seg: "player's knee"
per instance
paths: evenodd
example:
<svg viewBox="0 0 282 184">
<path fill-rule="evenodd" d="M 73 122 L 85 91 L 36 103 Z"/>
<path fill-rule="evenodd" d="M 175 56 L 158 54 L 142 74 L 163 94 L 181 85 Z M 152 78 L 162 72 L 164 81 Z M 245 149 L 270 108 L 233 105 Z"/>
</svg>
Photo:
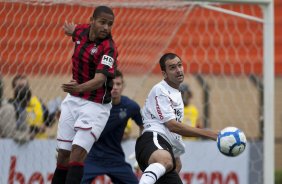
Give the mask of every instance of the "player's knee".
<svg viewBox="0 0 282 184">
<path fill-rule="evenodd" d="M 175 162 L 176 160 L 176 166 L 175 170 L 178 174 L 180 172 L 182 168 L 182 164 L 180 158 L 178 158 L 180 157 L 176 158 Z"/>
<path fill-rule="evenodd" d="M 159 163 L 163 165 L 166 169 L 166 171 L 168 171 L 172 170 L 174 166 L 173 165 L 173 161 L 171 155 L 168 151 L 162 150 L 158 150 L 154 152 L 151 156 L 149 160 L 149 164 L 152 163 Z"/>
<path fill-rule="evenodd" d="M 172 160 L 166 159 L 160 162 L 159 163 L 165 166 L 166 170 L 167 171 L 171 171 L 173 168 L 173 164 Z"/>
<path fill-rule="evenodd" d="M 72 143 L 72 150 L 74 146 L 74 145 L 79 146 L 79 147 L 84 149 L 88 153 L 93 145 L 95 141 L 95 139 L 92 134 L 91 131 L 92 130 L 83 130 L 79 129 L 76 133 L 74 139 Z"/>
</svg>

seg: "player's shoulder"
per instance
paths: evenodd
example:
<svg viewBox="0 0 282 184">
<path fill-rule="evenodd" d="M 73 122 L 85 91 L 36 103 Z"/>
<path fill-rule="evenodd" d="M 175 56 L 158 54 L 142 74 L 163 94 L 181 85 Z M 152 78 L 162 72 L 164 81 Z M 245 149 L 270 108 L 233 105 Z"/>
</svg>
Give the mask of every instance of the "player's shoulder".
<svg viewBox="0 0 282 184">
<path fill-rule="evenodd" d="M 131 101 L 132 100 L 128 97 L 123 95 L 122 94 L 121 99 L 124 103 L 125 102 Z"/>
<path fill-rule="evenodd" d="M 151 91 L 157 95 L 166 94 L 168 93 L 168 90 L 166 82 L 163 80 L 162 81 L 153 86 L 152 90 Z"/>
<path fill-rule="evenodd" d="M 161 89 L 162 87 L 163 89 L 162 85 L 162 81 L 156 84 L 152 87 L 151 91 L 156 91 Z"/>
<path fill-rule="evenodd" d="M 130 106 L 135 105 L 137 105 L 140 106 L 136 103 L 138 102 L 136 102 L 132 99 L 126 96 L 123 96 L 122 94 L 121 99 L 122 103 L 125 105 L 132 105 Z"/>
<path fill-rule="evenodd" d="M 73 36 L 73 38 L 79 37 L 80 38 L 85 37 L 89 31 L 90 29 L 90 25 L 88 24 L 77 24 L 74 31 Z M 85 34 L 82 34 L 83 33 Z"/>
<path fill-rule="evenodd" d="M 105 46 L 103 47 L 109 47 L 115 49 L 117 49 L 117 47 L 114 41 L 115 40 L 113 40 L 111 35 L 109 35 L 109 36 L 102 40 L 101 39 L 101 44 Z"/>
</svg>

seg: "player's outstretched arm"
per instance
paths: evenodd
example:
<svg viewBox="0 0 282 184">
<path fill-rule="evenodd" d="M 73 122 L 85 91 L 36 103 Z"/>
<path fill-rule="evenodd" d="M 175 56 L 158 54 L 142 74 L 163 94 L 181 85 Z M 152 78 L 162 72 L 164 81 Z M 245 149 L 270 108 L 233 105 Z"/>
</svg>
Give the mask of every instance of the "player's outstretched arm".
<svg viewBox="0 0 282 184">
<path fill-rule="evenodd" d="M 72 36 L 76 26 L 73 22 L 71 23 L 70 23 L 66 21 L 65 22 L 63 26 L 64 31 L 67 36 Z"/>
<path fill-rule="evenodd" d="M 205 129 L 195 128 L 183 123 L 180 123 L 175 120 L 171 120 L 165 123 L 167 127 L 170 131 L 186 137 L 200 137 L 209 139 L 214 140 L 216 141 L 217 137 L 217 132 L 210 130 Z"/>
</svg>

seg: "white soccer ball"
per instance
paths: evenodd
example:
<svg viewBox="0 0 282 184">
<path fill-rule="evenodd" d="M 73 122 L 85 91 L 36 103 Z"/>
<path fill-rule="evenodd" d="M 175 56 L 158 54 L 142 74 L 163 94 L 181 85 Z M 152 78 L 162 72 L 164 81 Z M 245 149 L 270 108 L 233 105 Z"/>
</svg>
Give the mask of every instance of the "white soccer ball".
<svg viewBox="0 0 282 184">
<path fill-rule="evenodd" d="M 227 156 L 231 156 L 232 157 L 237 156 L 242 153 L 245 149 L 247 141 L 244 132 L 243 132 L 239 129 L 235 127 L 227 127 L 225 128 L 219 132 L 217 139 L 217 146 L 220 152 L 225 155 Z"/>
</svg>

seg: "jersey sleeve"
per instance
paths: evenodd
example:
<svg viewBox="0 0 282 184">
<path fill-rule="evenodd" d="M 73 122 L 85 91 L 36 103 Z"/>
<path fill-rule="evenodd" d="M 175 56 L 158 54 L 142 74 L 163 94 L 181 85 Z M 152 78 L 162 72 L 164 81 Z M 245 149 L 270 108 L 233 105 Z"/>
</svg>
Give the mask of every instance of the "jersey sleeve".
<svg viewBox="0 0 282 184">
<path fill-rule="evenodd" d="M 108 39 L 103 42 L 103 54 L 97 66 L 96 74 L 97 73 L 102 73 L 108 77 L 114 78 L 116 69 L 117 67 L 117 55 L 118 57 L 117 49 L 113 41 L 114 40 Z"/>
<path fill-rule="evenodd" d="M 140 110 L 140 106 L 136 103 L 133 103 L 132 107 L 133 105 L 133 111 L 134 113 L 132 117 L 131 117 L 135 122 L 138 126 L 142 126 L 143 124 L 142 118 Z"/>
<path fill-rule="evenodd" d="M 80 31 L 81 31 L 81 26 L 79 25 L 78 24 L 75 28 L 75 29 L 72 35 L 72 41 L 74 42 L 78 40 L 78 36 Z"/>
<path fill-rule="evenodd" d="M 72 41 L 75 42 L 78 40 L 79 40 L 79 38 L 80 34 L 81 34 L 86 31 L 84 30 L 86 29 L 90 26 L 86 24 L 79 24 L 77 25 L 76 25 L 75 29 L 72 35 Z"/>
</svg>

